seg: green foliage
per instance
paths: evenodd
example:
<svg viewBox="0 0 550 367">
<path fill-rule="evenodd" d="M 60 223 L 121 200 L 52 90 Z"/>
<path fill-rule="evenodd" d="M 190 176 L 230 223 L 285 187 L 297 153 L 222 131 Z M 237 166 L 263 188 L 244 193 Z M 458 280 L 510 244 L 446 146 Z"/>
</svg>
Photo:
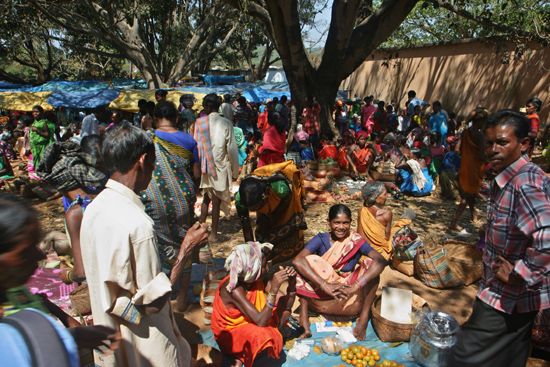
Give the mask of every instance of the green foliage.
<svg viewBox="0 0 550 367">
<path fill-rule="evenodd" d="M 550 32 L 550 5 L 547 1 L 533 0 L 456 0 L 448 2 L 488 22 L 507 28 L 510 31 L 505 31 L 496 27 L 467 19 L 440 6 L 437 2 L 425 1 L 418 3 L 413 10 L 401 25 L 388 40 L 381 47 L 407 47 L 412 45 L 491 36 L 509 36 L 512 40 L 515 36 L 513 29 L 531 33 L 539 37 L 548 39 Z"/>
</svg>

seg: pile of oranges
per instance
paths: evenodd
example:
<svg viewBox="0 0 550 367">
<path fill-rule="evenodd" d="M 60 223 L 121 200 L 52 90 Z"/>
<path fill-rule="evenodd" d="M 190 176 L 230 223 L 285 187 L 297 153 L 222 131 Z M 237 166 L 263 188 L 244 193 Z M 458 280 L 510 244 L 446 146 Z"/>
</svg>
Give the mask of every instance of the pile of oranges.
<svg viewBox="0 0 550 367">
<path fill-rule="evenodd" d="M 350 364 L 356 367 L 404 367 L 404 365 L 399 364 L 395 361 L 391 361 L 386 359 L 380 362 L 381 358 L 377 349 L 371 349 L 356 345 L 352 345 L 348 348 L 346 348 L 341 351 L 341 357 L 342 361 L 350 365 Z M 337 367 L 345 367 L 347 366 L 341 365 Z"/>
</svg>

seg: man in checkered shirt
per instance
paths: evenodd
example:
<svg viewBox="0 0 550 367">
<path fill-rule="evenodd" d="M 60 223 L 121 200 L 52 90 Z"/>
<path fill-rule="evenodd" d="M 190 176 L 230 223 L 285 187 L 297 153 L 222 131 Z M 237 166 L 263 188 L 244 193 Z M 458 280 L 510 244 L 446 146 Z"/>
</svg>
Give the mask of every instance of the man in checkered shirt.
<svg viewBox="0 0 550 367">
<path fill-rule="evenodd" d="M 529 121 L 524 115 L 512 110 L 501 110 L 490 117 L 485 128 L 485 154 L 491 166 L 499 173 L 491 184 L 487 212 L 486 248 L 483 254 L 483 268 L 482 279 L 470 319 L 465 323 L 453 352 L 452 366 L 524 366 L 529 356 L 531 336 L 534 319 L 539 310 L 550 308 L 550 181 L 539 167 L 529 161 L 527 154 L 529 143 Z"/>
</svg>

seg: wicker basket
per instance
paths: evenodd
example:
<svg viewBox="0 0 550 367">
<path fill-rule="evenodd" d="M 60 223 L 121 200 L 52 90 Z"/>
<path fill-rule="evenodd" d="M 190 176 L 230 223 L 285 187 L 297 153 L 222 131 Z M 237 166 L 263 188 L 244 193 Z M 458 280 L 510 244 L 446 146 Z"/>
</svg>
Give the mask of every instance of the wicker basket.
<svg viewBox="0 0 550 367">
<path fill-rule="evenodd" d="M 73 307 L 76 310 L 82 315 L 87 315 L 91 313 L 90 295 L 87 283 L 83 283 L 72 291 L 69 296 Z"/>
<path fill-rule="evenodd" d="M 323 169 L 328 171 L 333 168 L 338 167 L 338 163 L 336 162 L 328 164 L 318 163 L 318 170 L 322 170 Z"/>
<path fill-rule="evenodd" d="M 466 286 L 475 282 L 481 278 L 482 272 L 482 252 L 477 251 L 473 246 L 466 242 L 452 240 L 448 240 L 444 243 L 444 247 L 447 253 L 447 261 L 450 268 L 454 275 L 462 281 Z"/>
<path fill-rule="evenodd" d="M 311 170 L 318 170 L 319 168 L 319 166 L 318 161 L 314 160 L 310 161 L 306 161 L 306 163 L 307 167 Z"/>
<path fill-rule="evenodd" d="M 396 323 L 386 319 L 381 316 L 381 296 L 377 296 L 374 301 L 371 307 L 372 321 L 373 327 L 380 340 L 384 342 L 397 342 L 402 341 L 407 343 L 410 339 L 413 324 L 404 324 Z M 424 307 L 429 307 L 426 301 L 421 297 L 413 293 L 412 302 L 413 310 L 418 310 Z"/>
</svg>

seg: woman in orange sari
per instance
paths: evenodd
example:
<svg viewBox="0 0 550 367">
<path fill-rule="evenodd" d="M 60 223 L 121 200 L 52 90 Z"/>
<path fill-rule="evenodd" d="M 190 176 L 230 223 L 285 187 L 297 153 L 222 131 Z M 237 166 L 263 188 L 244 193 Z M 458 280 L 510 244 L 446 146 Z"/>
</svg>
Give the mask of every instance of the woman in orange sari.
<svg viewBox="0 0 550 367">
<path fill-rule="evenodd" d="M 333 315 L 353 317 L 359 315 L 356 326 L 353 331 L 355 337 L 360 340 L 364 340 L 369 319 L 369 312 L 376 293 L 379 275 L 387 264 L 386 260 L 363 239 L 357 232 L 351 231 L 351 210 L 343 204 L 338 204 L 330 207 L 328 222 L 331 229 L 330 233 L 321 233 L 314 237 L 298 255 L 293 263 L 298 272 L 296 289 L 300 297 L 301 308 L 300 323 L 305 330 L 303 337 L 311 337 L 308 312 L 308 308 L 325 315 Z M 362 256 L 369 256 L 363 261 Z"/>
<path fill-rule="evenodd" d="M 272 245 L 268 243 L 250 242 L 234 247 L 225 264 L 225 268 L 231 273 L 220 284 L 213 302 L 213 311 L 211 319 L 212 331 L 220 349 L 223 353 L 235 359 L 234 366 L 252 367 L 254 360 L 259 353 L 266 350 L 269 356 L 278 359 L 284 342 L 279 328 L 283 326 L 289 318 L 296 293 L 296 271 L 291 267 L 279 267 L 279 271 L 274 274 L 272 281 L 265 284 L 263 280 L 267 271 L 267 256 L 271 250 Z M 280 285 L 288 280 L 287 294 L 283 296 L 278 296 Z"/>
<path fill-rule="evenodd" d="M 347 153 L 348 162 L 350 167 L 352 177 L 366 177 L 367 179 L 371 179 L 369 171 L 375 157 L 375 148 L 366 142 L 369 136 L 367 133 L 361 130 L 356 133 L 356 144 L 351 146 Z"/>
</svg>

